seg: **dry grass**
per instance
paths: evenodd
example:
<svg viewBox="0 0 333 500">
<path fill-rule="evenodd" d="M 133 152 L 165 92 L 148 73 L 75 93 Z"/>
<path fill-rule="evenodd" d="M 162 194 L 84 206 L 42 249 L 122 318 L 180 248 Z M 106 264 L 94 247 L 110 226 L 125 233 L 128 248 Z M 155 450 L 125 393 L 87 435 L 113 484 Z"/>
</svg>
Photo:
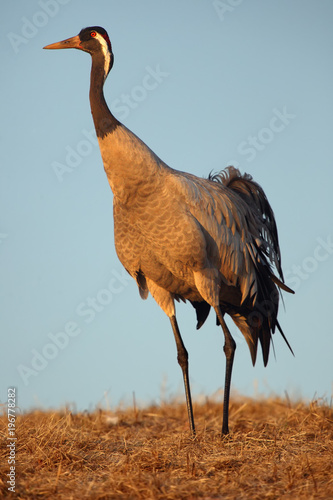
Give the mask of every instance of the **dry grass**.
<svg viewBox="0 0 333 500">
<path fill-rule="evenodd" d="M 194 409 L 198 435 L 194 441 L 189 435 L 185 406 L 176 403 L 138 410 L 134 409 L 120 410 L 113 413 L 98 410 L 90 414 L 74 414 L 67 410 L 54 412 L 33 411 L 17 418 L 17 444 L 16 493 L 8 492 L 6 482 L 8 472 L 6 438 L 1 445 L 1 464 L 0 495 L 22 499 L 198 499 L 320 499 L 333 499 L 333 408 L 325 403 L 292 403 L 278 399 L 255 401 L 240 397 L 238 402 L 232 401 L 230 420 L 231 436 L 221 440 L 219 434 L 221 422 L 221 404 L 207 400 L 205 404 L 195 404 Z M 1 432 L 7 438 L 7 420 L 5 416 L 1 418 Z"/>
</svg>

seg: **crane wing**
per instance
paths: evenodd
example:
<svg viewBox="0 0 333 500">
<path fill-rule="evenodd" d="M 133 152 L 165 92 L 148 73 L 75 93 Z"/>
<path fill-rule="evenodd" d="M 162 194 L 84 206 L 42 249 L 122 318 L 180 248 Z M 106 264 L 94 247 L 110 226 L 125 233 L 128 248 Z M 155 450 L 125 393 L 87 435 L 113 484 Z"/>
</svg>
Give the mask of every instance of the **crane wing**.
<svg viewBox="0 0 333 500">
<path fill-rule="evenodd" d="M 267 364 L 272 334 L 277 326 L 281 332 L 277 319 L 279 296 L 276 286 L 292 293 L 294 292 L 283 283 L 283 277 L 278 237 L 274 214 L 262 188 L 247 174 L 242 176 L 237 169 L 230 167 L 223 172 L 207 179 L 201 179 L 186 173 L 174 176 L 174 180 L 191 214 L 201 225 L 205 234 L 207 250 L 212 266 L 217 266 L 227 283 L 240 288 L 241 300 L 237 307 L 228 299 L 228 288 L 223 288 L 220 296 L 221 308 L 231 316 L 244 335 L 250 348 L 253 364 L 255 364 L 258 339 L 262 347 L 264 364 Z M 196 309 L 199 326 L 203 323 L 208 314 L 206 309 L 193 304 Z M 272 273 L 275 266 L 279 278 Z M 214 247 L 218 249 L 218 253 L 214 252 Z M 227 292 L 225 297 L 222 292 Z"/>
<path fill-rule="evenodd" d="M 173 175 L 173 181 L 177 191 L 188 211 L 196 220 L 200 226 L 205 239 L 207 254 L 210 266 L 218 268 L 226 282 L 232 286 L 239 286 L 242 294 L 242 302 L 249 296 L 253 297 L 256 293 L 256 277 L 254 267 L 258 258 L 255 239 L 259 239 L 260 234 L 256 226 L 256 221 L 244 200 L 221 182 L 217 182 L 211 179 L 202 179 L 187 173 L 180 173 L 180 175 Z"/>
</svg>

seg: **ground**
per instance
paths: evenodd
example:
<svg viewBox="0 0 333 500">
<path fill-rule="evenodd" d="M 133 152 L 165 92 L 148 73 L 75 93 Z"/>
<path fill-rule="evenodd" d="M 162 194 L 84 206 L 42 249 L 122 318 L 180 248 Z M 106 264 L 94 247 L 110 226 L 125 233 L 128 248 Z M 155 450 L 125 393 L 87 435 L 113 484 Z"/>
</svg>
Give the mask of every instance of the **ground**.
<svg viewBox="0 0 333 500">
<path fill-rule="evenodd" d="M 333 408 L 331 402 L 315 401 L 308 403 L 277 399 L 254 400 L 238 396 L 230 405 L 230 435 L 221 439 L 220 432 L 222 413 L 221 403 L 207 399 L 203 404 L 196 403 L 194 407 L 197 435 L 194 439 L 190 436 L 185 405 L 177 402 L 142 408 L 117 409 L 113 412 L 100 409 L 90 413 L 76 413 L 68 409 L 52 412 L 36 411 L 17 416 L 16 421 L 15 492 L 8 491 L 9 458 L 7 419 L 7 411 L 1 418 L 1 432 L 0 495 L 7 498 L 26 499 L 176 499 L 329 499 L 333 498 Z"/>
</svg>

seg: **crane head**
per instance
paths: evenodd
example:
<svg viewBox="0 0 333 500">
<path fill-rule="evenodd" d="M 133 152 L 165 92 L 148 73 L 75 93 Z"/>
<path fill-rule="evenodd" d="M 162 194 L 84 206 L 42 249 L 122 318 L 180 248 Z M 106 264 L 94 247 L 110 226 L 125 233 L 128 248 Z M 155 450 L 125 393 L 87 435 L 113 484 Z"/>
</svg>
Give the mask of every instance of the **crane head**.
<svg viewBox="0 0 333 500">
<path fill-rule="evenodd" d="M 83 28 L 79 34 L 73 37 L 51 44 L 45 46 L 44 49 L 58 49 L 75 48 L 89 53 L 93 56 L 96 54 L 102 54 L 107 64 L 105 64 L 106 74 L 109 72 L 113 64 L 113 56 L 111 43 L 108 34 L 104 28 L 97 26 Z"/>
<path fill-rule="evenodd" d="M 88 52 L 93 53 L 100 50 L 101 46 L 104 47 L 106 46 L 108 51 L 112 53 L 111 43 L 108 35 L 105 29 L 101 27 L 96 26 L 92 27 L 88 27 L 81 30 L 79 34 L 73 37 L 66 39 L 62 41 L 47 45 L 42 48 L 47 49 L 57 49 L 74 48 Z"/>
</svg>

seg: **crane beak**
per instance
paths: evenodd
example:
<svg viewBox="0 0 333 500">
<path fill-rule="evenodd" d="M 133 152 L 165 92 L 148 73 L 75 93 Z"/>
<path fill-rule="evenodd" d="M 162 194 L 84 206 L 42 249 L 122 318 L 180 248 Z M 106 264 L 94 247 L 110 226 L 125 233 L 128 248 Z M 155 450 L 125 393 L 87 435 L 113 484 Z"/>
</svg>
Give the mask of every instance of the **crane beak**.
<svg viewBox="0 0 333 500">
<path fill-rule="evenodd" d="M 78 35 L 73 37 L 66 39 L 62 41 L 47 45 L 48 46 L 42 47 L 45 49 L 60 49 L 73 48 L 82 49 L 81 45 L 81 41 Z"/>
</svg>

